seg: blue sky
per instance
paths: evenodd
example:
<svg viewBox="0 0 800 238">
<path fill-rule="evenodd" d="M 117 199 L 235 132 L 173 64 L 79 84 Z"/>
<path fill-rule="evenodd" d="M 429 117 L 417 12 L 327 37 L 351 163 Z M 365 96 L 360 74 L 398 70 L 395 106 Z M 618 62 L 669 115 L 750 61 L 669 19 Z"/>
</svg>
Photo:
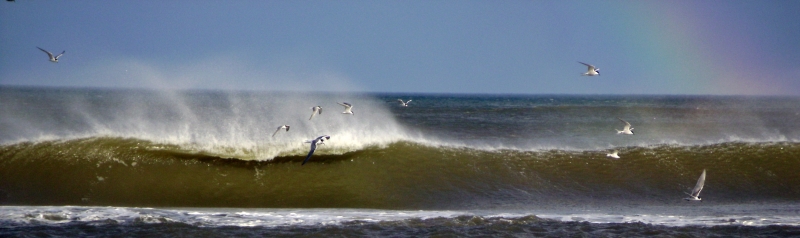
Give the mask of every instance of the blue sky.
<svg viewBox="0 0 800 238">
<path fill-rule="evenodd" d="M 0 3 L 0 85 L 131 88 L 329 91 L 550 94 L 699 94 L 800 95 L 800 69 L 794 66 L 800 59 L 800 1 L 356 1 L 48 1 L 18 0 Z M 595 64 L 602 70 L 599 77 L 580 77 L 586 69 L 578 61 Z M 49 62 L 37 46 L 54 52 L 67 51 L 57 64 Z"/>
</svg>

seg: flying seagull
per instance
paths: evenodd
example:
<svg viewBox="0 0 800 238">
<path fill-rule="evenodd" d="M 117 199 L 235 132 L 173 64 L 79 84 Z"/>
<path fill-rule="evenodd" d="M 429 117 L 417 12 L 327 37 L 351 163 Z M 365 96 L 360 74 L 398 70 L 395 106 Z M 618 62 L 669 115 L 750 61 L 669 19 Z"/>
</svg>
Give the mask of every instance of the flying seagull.
<svg viewBox="0 0 800 238">
<path fill-rule="evenodd" d="M 582 74 L 582 75 L 587 76 L 598 76 L 600 75 L 599 68 L 597 68 L 594 66 L 586 63 L 580 62 L 578 63 L 580 63 L 588 67 L 588 68 L 587 72 Z"/>
<path fill-rule="evenodd" d="M 705 179 L 706 177 L 706 170 L 704 169 L 697 182 L 691 193 L 688 198 L 684 198 L 684 200 L 689 201 L 701 201 L 702 199 L 698 197 L 700 193 L 703 188 Z"/>
<path fill-rule="evenodd" d="M 397 99 L 397 101 L 399 101 L 402 107 L 406 107 L 408 106 L 408 102 L 409 104 L 412 100 L 405 101 L 405 102 L 401 99 Z"/>
<path fill-rule="evenodd" d="M 622 131 L 618 130 L 617 129 L 617 134 L 621 134 L 632 135 L 635 133 L 631 131 L 635 128 L 632 128 L 630 123 L 620 118 L 616 118 L 618 119 L 624 123 L 625 123 L 625 125 Z"/>
<path fill-rule="evenodd" d="M 355 114 L 352 111 L 352 105 L 346 102 L 340 103 L 336 102 L 340 105 L 344 106 L 345 110 L 345 111 L 341 113 L 345 114 Z"/>
<path fill-rule="evenodd" d="M 605 156 L 612 158 L 619 159 L 620 157 L 619 158 L 618 153 L 619 151 L 617 150 L 615 150 L 611 153 L 609 153 Z"/>
<path fill-rule="evenodd" d="M 302 166 L 303 165 L 310 159 L 314 152 L 318 144 L 319 145 L 323 145 L 325 140 L 331 139 L 330 138 L 330 136 L 326 135 L 322 135 L 324 136 L 320 136 L 313 140 L 307 141 L 305 142 L 311 144 L 309 153 L 301 165 Z"/>
<path fill-rule="evenodd" d="M 290 126 L 288 125 L 283 125 L 279 127 L 278 127 L 276 131 L 272 134 L 272 137 L 274 137 L 276 133 L 277 133 L 281 130 L 284 129 L 288 132 L 290 128 Z"/>
<path fill-rule="evenodd" d="M 64 50 L 61 54 L 60 54 L 56 56 L 52 56 L 54 55 L 50 52 L 39 47 L 36 47 L 39 49 L 44 52 L 48 54 L 50 62 L 58 63 L 58 58 L 62 56 L 65 52 Z"/>
<path fill-rule="evenodd" d="M 316 106 L 311 108 L 313 112 L 312 113 L 311 117 L 308 119 L 310 120 L 317 114 L 321 114 L 322 112 L 322 108 L 320 106 Z"/>
</svg>

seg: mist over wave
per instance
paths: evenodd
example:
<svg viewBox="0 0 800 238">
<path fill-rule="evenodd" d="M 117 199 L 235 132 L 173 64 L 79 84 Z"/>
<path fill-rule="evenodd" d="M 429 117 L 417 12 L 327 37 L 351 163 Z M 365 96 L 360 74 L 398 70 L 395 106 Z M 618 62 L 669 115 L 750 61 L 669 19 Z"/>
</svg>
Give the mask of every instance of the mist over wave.
<svg viewBox="0 0 800 238">
<path fill-rule="evenodd" d="M 101 137 L 134 138 L 166 145 L 175 145 L 184 150 L 237 158 L 262 160 L 284 155 L 306 154 L 308 145 L 303 142 L 321 135 L 332 135 L 334 143 L 328 143 L 317 152 L 321 154 L 333 153 L 338 154 L 363 148 L 367 146 L 385 145 L 408 137 L 408 132 L 397 124 L 384 102 L 367 95 L 339 93 L 305 93 L 283 92 L 260 93 L 242 92 L 112 90 L 56 89 L 33 89 L 15 90 L 4 90 L 1 109 L 3 116 L 0 120 L 3 126 L 0 132 L 0 143 L 6 144 L 27 141 L 67 140 L 71 139 Z M 344 108 L 335 102 L 349 102 L 353 104 L 355 115 L 340 114 Z M 311 106 L 322 106 L 324 112 L 310 120 Z M 277 127 L 285 124 L 291 125 L 290 132 L 282 131 L 272 136 Z"/>
<path fill-rule="evenodd" d="M 737 142 L 800 142 L 800 106 L 798 98 L 761 97 L 655 96 L 462 95 L 277 92 L 136 90 L 25 88 L 0 88 L 0 111 L 4 115 L 0 120 L 0 143 L 5 144 L 86 138 L 132 138 L 186 152 L 247 160 L 267 160 L 279 157 L 306 155 L 309 145 L 302 142 L 323 135 L 331 135 L 332 139 L 316 152 L 320 155 L 353 152 L 373 146 L 384 147 L 392 143 L 404 141 L 428 146 L 484 150 L 545 151 L 551 150 L 590 151 L 669 145 L 689 146 Z M 615 130 L 623 127 L 617 116 L 633 123 L 635 136 L 616 135 Z M 353 103 L 355 115 L 340 114 L 343 108 L 335 102 Z M 320 105 L 324 112 L 310 121 L 311 107 Z M 284 123 L 292 126 L 289 132 L 282 131 L 271 137 L 276 128 Z M 413 99 L 409 107 L 399 107 L 396 98 Z"/>
</svg>

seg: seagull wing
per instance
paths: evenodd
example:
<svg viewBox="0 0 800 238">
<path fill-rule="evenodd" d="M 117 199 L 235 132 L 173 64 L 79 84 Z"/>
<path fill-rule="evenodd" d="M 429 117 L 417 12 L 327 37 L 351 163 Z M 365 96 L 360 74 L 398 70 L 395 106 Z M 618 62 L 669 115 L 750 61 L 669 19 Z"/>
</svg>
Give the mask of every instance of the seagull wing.
<svg viewBox="0 0 800 238">
<path fill-rule="evenodd" d="M 346 102 L 340 103 L 337 102 L 337 104 L 338 104 L 344 107 L 346 112 L 350 110 L 352 107 L 352 105 Z"/>
<path fill-rule="evenodd" d="M 693 189 L 692 192 L 691 196 L 696 197 L 698 197 L 702 189 L 703 189 L 706 176 L 706 171 L 705 168 L 698 180 L 697 183 Z"/>
<path fill-rule="evenodd" d="M 313 107 L 311 108 L 312 110 L 312 114 L 309 119 L 310 120 L 319 112 L 321 115 L 321 109 L 317 107 Z"/>
<path fill-rule="evenodd" d="M 624 129 L 622 130 L 629 130 L 631 126 L 632 125 L 628 122 L 620 118 L 616 118 L 618 119 L 624 123 L 625 123 Z"/>
<path fill-rule="evenodd" d="M 581 62 L 578 63 L 580 63 L 586 66 L 587 66 L 589 71 L 594 71 L 595 67 L 594 65 L 593 67 L 593 65 Z"/>
<path fill-rule="evenodd" d="M 62 51 L 62 53 L 56 56 L 55 55 L 55 59 L 57 59 L 62 56 L 65 52 L 66 51 Z"/>
<path fill-rule="evenodd" d="M 272 134 L 272 137 L 274 137 L 278 131 L 279 132 L 282 128 L 283 129 L 282 125 L 281 127 L 278 127 L 276 131 Z"/>
<path fill-rule="evenodd" d="M 47 53 L 50 58 L 54 58 L 53 54 L 48 51 L 38 47 L 37 48 L 46 53 Z"/>
<path fill-rule="evenodd" d="M 311 145 L 310 150 L 305 159 L 302 163 L 301 166 L 305 164 L 311 157 L 316 149 L 317 143 L 318 140 L 314 139 L 316 140 L 311 141 Z"/>
</svg>

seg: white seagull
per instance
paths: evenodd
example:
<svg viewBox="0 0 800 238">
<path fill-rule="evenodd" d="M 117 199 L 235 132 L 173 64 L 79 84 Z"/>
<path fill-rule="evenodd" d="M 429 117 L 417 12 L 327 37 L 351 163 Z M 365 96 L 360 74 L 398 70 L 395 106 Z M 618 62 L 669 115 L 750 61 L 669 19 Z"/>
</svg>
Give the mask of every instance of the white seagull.
<svg viewBox="0 0 800 238">
<path fill-rule="evenodd" d="M 594 66 L 593 65 L 581 62 L 578 63 L 580 63 L 587 66 L 588 68 L 587 72 L 582 74 L 582 75 L 587 76 L 596 76 L 600 75 L 599 68 L 597 68 Z"/>
<path fill-rule="evenodd" d="M 342 114 L 355 114 L 352 111 L 352 105 L 346 102 L 340 103 L 336 102 L 340 105 L 344 106 L 345 110 Z"/>
<path fill-rule="evenodd" d="M 50 52 L 39 47 L 36 47 L 39 49 L 44 52 L 48 54 L 50 62 L 58 63 L 58 58 L 62 56 L 65 52 L 64 50 L 61 54 L 60 54 L 56 56 L 52 56 L 54 55 Z"/>
<path fill-rule="evenodd" d="M 407 107 L 409 102 L 413 101 L 411 100 L 405 101 L 405 102 L 401 99 L 397 99 L 397 101 L 399 101 L 402 107 Z"/>
<path fill-rule="evenodd" d="M 319 145 L 323 145 L 325 140 L 331 139 L 330 138 L 330 136 L 326 135 L 322 135 L 324 136 L 320 136 L 313 140 L 307 141 L 304 143 L 309 143 L 311 144 L 309 153 L 301 165 L 302 166 L 303 165 L 310 159 L 314 152 L 318 144 Z"/>
<path fill-rule="evenodd" d="M 620 157 L 619 158 L 618 153 L 619 151 L 617 150 L 615 150 L 611 153 L 609 153 L 605 156 L 612 158 L 619 159 Z"/>
<path fill-rule="evenodd" d="M 703 188 L 705 179 L 706 177 L 706 170 L 704 169 L 697 182 L 691 193 L 688 198 L 684 198 L 684 200 L 689 201 L 701 201 L 702 199 L 698 197 L 700 193 Z"/>
<path fill-rule="evenodd" d="M 321 114 L 322 112 L 322 108 L 320 106 L 316 106 L 311 108 L 313 112 L 312 113 L 311 117 L 308 119 L 310 120 L 317 114 Z"/>
<path fill-rule="evenodd" d="M 621 134 L 632 135 L 635 133 L 631 131 L 635 128 L 632 128 L 630 123 L 620 118 L 616 118 L 625 123 L 623 130 L 617 130 L 617 134 Z"/>
<path fill-rule="evenodd" d="M 288 125 L 283 125 L 279 127 L 278 127 L 276 131 L 272 134 L 272 137 L 274 137 L 276 133 L 277 133 L 281 130 L 284 129 L 288 132 L 290 128 L 290 126 Z"/>
</svg>

